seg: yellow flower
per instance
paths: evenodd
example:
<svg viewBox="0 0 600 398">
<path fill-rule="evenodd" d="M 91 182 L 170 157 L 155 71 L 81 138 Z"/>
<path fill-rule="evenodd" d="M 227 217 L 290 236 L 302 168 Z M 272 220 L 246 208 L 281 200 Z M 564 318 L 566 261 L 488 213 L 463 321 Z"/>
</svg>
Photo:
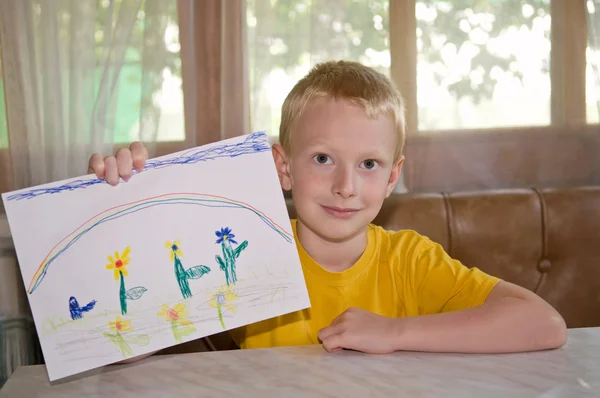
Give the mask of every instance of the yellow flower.
<svg viewBox="0 0 600 398">
<path fill-rule="evenodd" d="M 170 260 L 172 261 L 174 260 L 174 256 L 177 255 L 178 257 L 182 257 L 183 255 L 182 251 L 180 247 L 180 240 L 176 240 L 170 243 L 169 241 L 165 242 L 165 247 L 170 250 Z"/>
<path fill-rule="evenodd" d="M 120 316 L 117 316 L 115 321 L 113 322 L 108 322 L 108 324 L 111 330 L 117 332 L 126 332 L 134 330 L 128 325 L 132 322 L 130 320 L 124 321 L 122 320 Z"/>
<path fill-rule="evenodd" d="M 232 303 L 237 299 L 237 295 L 231 290 L 233 286 L 229 285 L 230 286 L 224 286 L 222 287 L 214 293 L 208 303 L 210 307 L 215 308 L 219 307 L 224 308 L 233 313 L 237 312 L 236 311 L 236 306 Z"/>
<path fill-rule="evenodd" d="M 109 262 L 106 266 L 106 269 L 114 270 L 114 276 L 115 280 L 119 280 L 119 271 L 123 273 L 123 276 L 127 276 L 128 274 L 126 266 L 131 262 L 129 255 L 130 253 L 130 248 L 128 245 L 123 252 L 119 255 L 118 251 L 115 251 L 114 258 L 111 256 L 106 256 Z"/>
<path fill-rule="evenodd" d="M 193 323 L 187 319 L 189 312 L 185 310 L 184 304 L 179 303 L 172 308 L 166 305 L 163 305 L 160 312 L 158 312 L 157 316 L 164 316 L 166 321 L 174 322 L 178 323 L 182 326 L 187 326 Z"/>
</svg>

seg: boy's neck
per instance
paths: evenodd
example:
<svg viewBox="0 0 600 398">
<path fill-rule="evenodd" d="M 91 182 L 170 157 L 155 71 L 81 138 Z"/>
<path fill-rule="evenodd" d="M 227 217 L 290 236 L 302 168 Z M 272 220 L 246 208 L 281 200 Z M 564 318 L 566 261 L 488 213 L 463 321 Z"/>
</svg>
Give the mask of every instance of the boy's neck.
<svg viewBox="0 0 600 398">
<path fill-rule="evenodd" d="M 296 227 L 299 241 L 306 252 L 322 267 L 328 271 L 333 272 L 341 272 L 350 268 L 356 263 L 363 253 L 367 245 L 367 235 L 366 230 L 362 233 L 342 242 L 334 242 L 326 240 L 315 233 L 298 219 Z"/>
</svg>

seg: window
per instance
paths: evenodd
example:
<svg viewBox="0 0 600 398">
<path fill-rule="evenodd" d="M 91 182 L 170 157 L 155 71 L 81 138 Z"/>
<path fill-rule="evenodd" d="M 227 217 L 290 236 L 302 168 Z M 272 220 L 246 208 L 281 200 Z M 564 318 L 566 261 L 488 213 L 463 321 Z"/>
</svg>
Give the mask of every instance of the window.
<svg viewBox="0 0 600 398">
<path fill-rule="evenodd" d="M 586 52 L 586 114 L 588 123 L 600 123 L 600 42 L 600 14 L 594 3 L 599 3 L 589 0 L 585 3 L 590 17 L 588 23 L 591 22 L 593 26 L 589 26 L 588 43 L 593 45 L 588 45 Z"/>
<path fill-rule="evenodd" d="M 597 73 L 593 73 L 590 58 L 599 56 L 598 51 L 588 50 L 586 99 L 583 98 L 580 62 L 571 58 L 577 53 L 584 31 L 580 3 L 567 0 L 497 0 L 463 1 L 424 0 L 350 1 L 329 2 L 322 0 L 247 0 L 247 11 L 251 120 L 251 129 L 266 129 L 271 136 L 278 136 L 280 107 L 289 90 L 315 63 L 328 59 L 342 58 L 364 62 L 390 75 L 390 58 L 402 66 L 395 72 L 416 69 L 416 89 L 410 84 L 401 87 L 413 113 L 418 115 L 411 131 L 430 132 L 443 130 L 490 129 L 506 127 L 548 126 L 554 123 L 579 123 L 583 118 L 584 106 L 588 123 L 599 123 L 598 107 L 600 83 Z M 389 45 L 389 18 L 395 21 L 395 26 L 415 26 L 416 55 L 407 56 L 411 44 Z M 566 109 L 565 104 L 571 105 L 564 115 L 553 114 L 551 109 Z M 552 43 L 552 34 L 559 35 L 561 42 Z M 551 76 L 551 67 L 558 67 L 555 76 Z M 409 76 L 401 74 L 394 77 L 401 80 Z M 552 12 L 558 13 L 555 20 L 551 18 Z M 404 30 L 401 37 L 409 37 Z"/>
<path fill-rule="evenodd" d="M 119 144 L 128 143 L 139 139 L 139 110 L 141 106 L 155 107 L 159 118 L 157 141 L 185 141 L 185 135 L 183 111 L 183 100 L 177 2 L 173 0 L 163 2 L 160 6 L 167 10 L 166 26 L 164 26 L 164 35 L 161 39 L 164 44 L 159 47 L 159 52 L 155 57 L 161 57 L 161 62 L 150 61 L 156 64 L 167 64 L 162 70 L 150 70 L 149 73 L 156 73 L 158 79 L 162 78 L 162 83 L 159 89 L 151 95 L 151 103 L 141 104 L 142 90 L 144 88 L 142 62 L 142 50 L 144 46 L 144 39 L 149 44 L 148 31 L 152 35 L 156 31 L 160 30 L 165 18 L 163 11 L 149 9 L 151 3 L 144 3 L 137 17 L 130 44 L 126 52 L 124 65 L 120 72 L 119 85 L 115 107 L 117 111 L 115 122 L 115 142 Z M 111 2 L 107 0 L 98 0 L 97 5 L 96 41 L 99 65 L 97 69 L 96 82 L 100 81 L 102 72 L 101 53 L 103 42 L 108 39 L 104 37 L 104 31 L 110 19 L 108 10 L 111 6 Z M 154 12 L 156 18 L 147 18 L 147 12 Z"/>
<path fill-rule="evenodd" d="M 418 0 L 416 4 L 417 34 L 417 75 L 418 123 L 419 130 L 453 129 L 512 126 L 545 125 L 550 124 L 550 1 L 531 0 L 521 1 L 500 1 L 488 0 L 473 2 L 462 2 Z"/>
<path fill-rule="evenodd" d="M 273 1 L 247 0 L 247 26 L 251 116 L 251 130 L 265 130 L 272 137 L 278 136 L 281 107 L 286 96 L 296 82 L 308 72 L 316 63 L 332 59 L 342 59 L 358 61 L 374 67 L 385 74 L 389 74 L 390 61 L 388 31 L 388 20 L 389 0 L 352 1 L 308 0 L 279 0 Z"/>
<path fill-rule="evenodd" d="M 5 96 L 3 80 L 2 57 L 1 58 L 2 51 L 0 46 L 0 148 L 8 148 L 8 138 L 7 119 L 5 103 Z"/>
<path fill-rule="evenodd" d="M 586 77 L 586 114 L 588 123 L 600 123 L 600 70 L 594 68 L 592 62 L 595 62 L 596 65 L 600 65 L 600 55 L 597 51 L 593 51 L 591 48 L 587 48 L 586 56 L 587 60 Z M 592 61 L 595 56 L 596 60 Z"/>
</svg>

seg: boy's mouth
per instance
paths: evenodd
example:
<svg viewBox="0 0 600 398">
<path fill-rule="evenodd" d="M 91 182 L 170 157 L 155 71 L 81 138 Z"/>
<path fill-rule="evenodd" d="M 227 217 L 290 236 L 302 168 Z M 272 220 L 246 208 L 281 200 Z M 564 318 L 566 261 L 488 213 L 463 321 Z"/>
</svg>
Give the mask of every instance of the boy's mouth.
<svg viewBox="0 0 600 398">
<path fill-rule="evenodd" d="M 334 217 L 339 218 L 346 219 L 351 217 L 358 212 L 358 209 L 348 208 L 343 208 L 327 206 L 322 205 L 322 207 L 325 211 L 325 212 Z"/>
</svg>

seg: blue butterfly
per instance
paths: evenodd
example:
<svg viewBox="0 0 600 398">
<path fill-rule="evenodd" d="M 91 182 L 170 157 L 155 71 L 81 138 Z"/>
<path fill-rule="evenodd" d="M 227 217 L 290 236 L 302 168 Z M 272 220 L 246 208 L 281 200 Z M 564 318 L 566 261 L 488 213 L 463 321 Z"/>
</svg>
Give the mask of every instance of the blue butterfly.
<svg viewBox="0 0 600 398">
<path fill-rule="evenodd" d="M 78 302 L 75 297 L 71 296 L 69 300 L 69 308 L 71 317 L 73 320 L 82 318 L 84 312 L 88 312 L 92 310 L 95 306 L 97 300 L 93 300 L 89 303 L 83 307 L 80 307 Z"/>
</svg>

